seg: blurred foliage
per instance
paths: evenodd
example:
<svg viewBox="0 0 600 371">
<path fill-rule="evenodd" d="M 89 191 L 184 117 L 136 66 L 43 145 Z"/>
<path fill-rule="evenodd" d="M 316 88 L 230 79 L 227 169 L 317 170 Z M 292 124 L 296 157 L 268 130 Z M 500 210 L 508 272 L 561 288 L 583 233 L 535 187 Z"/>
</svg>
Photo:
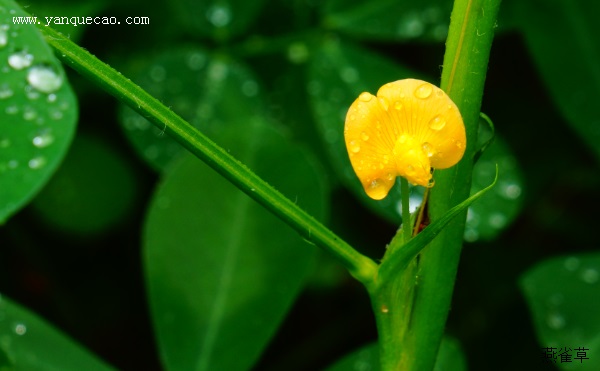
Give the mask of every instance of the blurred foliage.
<svg viewBox="0 0 600 371">
<path fill-rule="evenodd" d="M 176 349 L 187 355 L 181 359 L 194 364 L 200 347 L 214 350 L 208 363 L 226 359 L 217 351 L 235 337 L 235 330 L 247 331 L 235 346 L 246 350 L 239 367 L 269 370 L 323 369 L 376 337 L 368 296 L 326 256 L 312 253 L 312 248 L 200 163 L 190 159 L 158 129 L 68 69 L 65 73 L 42 41 L 29 27 L 11 25 L 12 0 L 0 0 L 0 219 L 8 219 L 0 229 L 0 292 L 33 310 L 76 340 L 68 340 L 38 317 L 3 297 L 0 303 L 0 369 L 14 369 L 31 357 L 18 349 L 46 357 L 64 353 L 66 360 L 105 367 L 75 342 L 122 370 L 179 369 L 172 361 Z M 342 144 L 344 111 L 361 91 L 375 92 L 382 83 L 411 76 L 437 83 L 452 2 L 448 0 L 406 1 L 219 0 L 205 1 L 103 1 L 33 0 L 20 3 L 26 12 L 39 16 L 117 16 L 121 25 L 60 25 L 55 27 L 134 80 L 327 224 L 343 238 L 373 258 L 381 257 L 400 220 L 398 189 L 380 203 L 367 199 L 353 175 Z M 497 162 L 501 171 L 498 187 L 471 207 L 448 331 L 459 344 L 472 370 L 540 369 L 541 348 L 583 346 L 598 354 L 596 330 L 599 283 L 591 276 L 599 271 L 596 205 L 600 204 L 598 163 L 600 126 L 594 104 L 600 93 L 600 35 L 594 19 L 599 4 L 582 0 L 503 0 L 482 109 L 495 122 L 497 138 L 475 165 L 473 192 L 489 183 L 490 171 Z M 39 62 L 64 80 L 56 92 L 30 90 L 27 76 Z M 222 289 L 235 304 L 216 312 L 211 294 Z M 127 16 L 149 16 L 150 25 L 126 25 Z M 55 354 L 40 353 L 46 345 L 39 339 L 58 339 Z M 204 320 L 219 315 L 224 326 L 204 330 Z M 414 187 L 410 200 L 419 203 L 421 190 Z M 32 54 L 34 62 L 14 69 L 19 57 L 26 64 Z M 222 266 L 229 253 L 235 268 Z M 46 159 L 41 170 L 31 159 Z M 79 132 L 71 145 L 77 115 Z M 263 305 L 273 303 L 266 320 Z M 79 113 L 71 89 L 78 93 Z M 482 126 L 480 141 L 489 135 Z M 591 357 L 586 367 L 597 368 Z M 212 365 L 197 363 L 198 370 Z"/>
</svg>

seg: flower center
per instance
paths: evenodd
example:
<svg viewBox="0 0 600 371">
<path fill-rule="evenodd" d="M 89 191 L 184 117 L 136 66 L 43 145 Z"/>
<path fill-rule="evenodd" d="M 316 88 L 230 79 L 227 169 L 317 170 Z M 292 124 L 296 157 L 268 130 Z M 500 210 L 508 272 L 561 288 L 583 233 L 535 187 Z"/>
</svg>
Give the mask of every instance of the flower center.
<svg viewBox="0 0 600 371">
<path fill-rule="evenodd" d="M 430 160 L 427 153 L 423 150 L 423 143 L 418 142 L 414 137 L 405 133 L 399 136 L 394 146 L 393 153 L 396 160 L 396 168 L 399 175 L 406 178 L 410 183 L 428 187 L 432 177 L 430 169 L 431 167 Z"/>
</svg>

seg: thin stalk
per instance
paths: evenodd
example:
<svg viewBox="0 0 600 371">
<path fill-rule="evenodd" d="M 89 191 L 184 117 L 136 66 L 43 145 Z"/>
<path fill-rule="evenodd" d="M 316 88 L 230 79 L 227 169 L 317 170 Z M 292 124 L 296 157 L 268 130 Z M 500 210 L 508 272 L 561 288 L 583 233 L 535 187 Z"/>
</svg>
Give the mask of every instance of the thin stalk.
<svg viewBox="0 0 600 371">
<path fill-rule="evenodd" d="M 411 221 L 410 212 L 410 207 L 409 188 L 408 181 L 403 177 L 400 178 L 401 192 L 401 196 L 402 218 L 402 226 L 404 239 L 404 243 L 408 243 L 412 236 L 412 229 L 410 225 L 410 219 Z"/>
<path fill-rule="evenodd" d="M 55 49 L 57 55 L 65 63 L 113 96 L 145 117 L 241 190 L 293 228 L 306 240 L 326 250 L 339 260 L 355 278 L 368 287 L 372 284 L 378 265 L 367 257 L 361 254 L 323 225 L 259 177 L 248 168 L 160 102 L 130 80 L 77 45 L 60 33 L 43 25 L 37 26 L 48 44 Z"/>
</svg>

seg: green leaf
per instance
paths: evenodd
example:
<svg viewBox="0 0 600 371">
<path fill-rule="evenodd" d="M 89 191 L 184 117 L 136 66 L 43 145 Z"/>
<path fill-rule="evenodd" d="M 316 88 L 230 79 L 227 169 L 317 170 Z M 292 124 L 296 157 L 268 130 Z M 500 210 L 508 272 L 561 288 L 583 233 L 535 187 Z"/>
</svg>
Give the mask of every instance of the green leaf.
<svg viewBox="0 0 600 371">
<path fill-rule="evenodd" d="M 30 370 L 41 371 L 79 371 L 83 370 L 90 371 L 107 371 L 113 369 L 97 358 L 44 320 L 33 313 L 8 299 L 0 295 L 0 354 L 4 352 L 11 366 L 7 369 L 18 371 L 26 371 Z M 0 356 L 0 369 L 2 369 L 2 356 Z"/>
<path fill-rule="evenodd" d="M 77 115 L 77 102 L 66 80 L 65 74 L 61 66 L 34 26 L 13 24 L 12 17 L 27 16 L 12 0 L 1 0 L 0 5 L 0 96 L 0 224 L 30 201 L 48 180 L 64 156 L 74 134 Z"/>
<path fill-rule="evenodd" d="M 404 40 L 436 41 L 441 42 L 445 40 L 448 31 L 452 2 L 443 0 L 400 1 L 396 0 L 379 0 L 369 1 L 355 0 L 351 1 L 343 0 L 329 0 L 324 7 L 324 21 L 326 26 L 342 33 L 365 39 L 398 41 L 396 40 Z"/>
<path fill-rule="evenodd" d="M 166 51 L 142 64 L 138 63 L 129 67 L 138 71 L 132 78 L 144 89 L 170 107 L 175 112 L 208 135 L 218 134 L 222 127 L 230 122 L 240 119 L 239 114 L 246 113 L 248 119 L 263 113 L 264 104 L 259 83 L 249 69 L 242 64 L 221 56 L 213 55 L 199 48 Z M 120 121 L 125 130 L 126 135 L 138 153 L 156 170 L 163 170 L 169 162 L 184 151 L 181 145 L 127 106 L 122 106 L 120 112 Z"/>
<path fill-rule="evenodd" d="M 522 174 L 516 158 L 504 140 L 496 134 L 494 141 L 483 153 L 474 167 L 471 190 L 472 195 L 489 185 L 493 180 L 498 165 L 498 184 L 494 191 L 487 193 L 469 207 L 467 216 L 464 239 L 469 242 L 480 240 L 488 241 L 495 238 L 514 221 L 521 211 L 523 203 L 523 191 L 524 187 Z M 481 134 L 479 139 L 485 139 Z"/>
<path fill-rule="evenodd" d="M 556 258 L 545 261 L 530 269 L 520 278 L 520 285 L 532 315 L 535 328 L 540 345 L 540 358 L 542 353 L 542 348 L 554 347 L 557 354 L 556 366 L 564 370 L 600 370 L 600 300 L 600 253 L 589 253 Z M 562 362 L 559 354 L 571 348 L 572 363 Z M 586 354 L 589 359 L 581 360 L 576 360 L 577 353 L 576 348 L 587 348 Z"/>
<path fill-rule="evenodd" d="M 136 199 L 137 181 L 135 177 L 135 170 L 131 164 L 113 148 L 98 138 L 79 135 L 73 143 L 65 160 L 51 180 L 32 202 L 32 209 L 50 225 L 61 230 L 82 235 L 96 235 L 118 225 L 130 212 Z"/>
<path fill-rule="evenodd" d="M 352 352 L 333 364 L 333 365 L 327 368 L 326 371 L 360 371 L 364 370 L 373 371 L 380 371 L 379 352 L 379 348 L 377 343 L 373 343 L 362 347 Z"/>
<path fill-rule="evenodd" d="M 307 87 L 313 113 L 323 142 L 328 152 L 333 168 L 338 170 L 338 176 L 361 201 L 373 210 L 396 224 L 400 224 L 400 193 L 399 186 L 393 188 L 385 199 L 378 201 L 371 200 L 365 193 L 350 163 L 344 140 L 344 124 L 347 111 L 353 101 L 358 97 L 361 92 L 367 91 L 375 94 L 382 85 L 389 82 L 405 78 L 419 78 L 415 73 L 384 58 L 366 49 L 334 39 L 326 39 L 310 60 L 308 73 L 310 78 Z"/>
<path fill-rule="evenodd" d="M 259 13 L 266 0 L 255 0 L 251 1 L 243 0 L 209 0 L 205 1 L 185 0 L 175 0 L 170 2 L 173 6 L 184 26 L 192 32 L 205 37 L 211 37 L 217 40 L 225 40 L 245 32 L 253 21 L 258 17 Z"/>
<path fill-rule="evenodd" d="M 362 370 L 376 371 L 380 371 L 379 352 L 377 342 L 363 347 L 347 355 L 328 368 L 327 371 L 364 371 Z M 446 336 L 442 339 L 435 366 L 434 371 L 465 371 L 467 370 L 465 357 L 462 350 L 459 342 L 453 338 Z"/>
<path fill-rule="evenodd" d="M 532 1 L 518 1 L 519 23 L 524 34 L 527 45 L 537 67 L 556 104 L 572 127 L 580 136 L 594 154 L 600 160 L 600 120 L 598 115 L 597 98 L 600 94 L 600 37 L 600 25 L 597 21 L 597 16 L 600 12 L 600 3 L 595 1 L 575 0 L 530 0 Z M 537 122 L 540 131 L 546 130 L 547 123 Z"/>
<path fill-rule="evenodd" d="M 253 365 L 275 332 L 302 286 L 314 259 L 314 248 L 304 241 L 291 229 L 200 161 L 187 155 L 169 169 L 154 196 L 147 218 L 144 234 L 145 264 L 153 320 L 163 362 L 168 370 L 246 370 Z M 304 153 L 271 128 L 257 121 L 246 122 L 242 116 L 237 125 L 227 126 L 218 138 L 232 153 L 305 209 L 318 218 L 323 218 L 325 201 L 321 175 Z"/>
</svg>

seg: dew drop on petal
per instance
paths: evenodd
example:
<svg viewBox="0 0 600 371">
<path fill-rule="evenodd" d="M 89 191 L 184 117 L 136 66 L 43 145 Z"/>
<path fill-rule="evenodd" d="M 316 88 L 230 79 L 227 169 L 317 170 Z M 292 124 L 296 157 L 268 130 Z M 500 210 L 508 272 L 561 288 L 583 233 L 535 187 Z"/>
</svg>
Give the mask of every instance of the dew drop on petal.
<svg viewBox="0 0 600 371">
<path fill-rule="evenodd" d="M 367 92 L 364 92 L 359 95 L 359 100 L 365 102 L 370 102 L 372 98 L 374 96 Z"/>
<path fill-rule="evenodd" d="M 422 145 L 422 148 L 427 157 L 432 157 L 435 153 L 435 151 L 433 145 L 428 142 L 424 142 Z"/>
<path fill-rule="evenodd" d="M 387 99 L 384 97 L 378 97 L 378 100 L 382 108 L 386 111 L 387 111 L 389 107 L 389 103 Z"/>
<path fill-rule="evenodd" d="M 361 135 L 361 139 L 364 141 L 368 141 L 370 137 L 369 136 L 366 132 L 362 132 Z"/>
<path fill-rule="evenodd" d="M 444 128 L 446 124 L 446 120 L 441 116 L 439 115 L 434 116 L 429 122 L 429 127 L 433 130 L 438 131 Z"/>
<path fill-rule="evenodd" d="M 401 110 L 403 107 L 402 103 L 400 101 L 396 101 L 394 104 L 394 108 L 397 110 Z"/>
<path fill-rule="evenodd" d="M 360 145 L 354 140 L 353 140 L 349 142 L 349 147 L 352 153 L 358 153 L 360 150 Z"/>
<path fill-rule="evenodd" d="M 426 99 L 430 97 L 433 91 L 433 89 L 432 85 L 428 83 L 424 83 L 418 87 L 417 88 L 414 92 L 414 94 L 417 98 L 422 99 Z"/>
</svg>

